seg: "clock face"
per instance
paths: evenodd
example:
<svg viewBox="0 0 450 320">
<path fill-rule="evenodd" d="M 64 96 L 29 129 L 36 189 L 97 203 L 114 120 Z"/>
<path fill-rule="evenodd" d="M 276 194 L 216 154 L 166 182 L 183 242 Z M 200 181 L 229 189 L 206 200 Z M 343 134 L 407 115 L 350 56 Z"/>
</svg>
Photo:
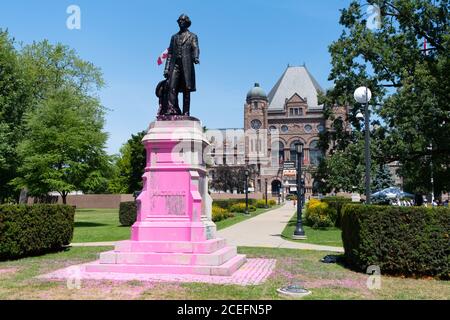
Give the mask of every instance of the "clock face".
<svg viewBox="0 0 450 320">
<path fill-rule="evenodd" d="M 252 120 L 251 123 L 251 125 L 252 129 L 257 130 L 261 128 L 262 124 L 260 120 L 254 119 L 256 120 Z"/>
</svg>

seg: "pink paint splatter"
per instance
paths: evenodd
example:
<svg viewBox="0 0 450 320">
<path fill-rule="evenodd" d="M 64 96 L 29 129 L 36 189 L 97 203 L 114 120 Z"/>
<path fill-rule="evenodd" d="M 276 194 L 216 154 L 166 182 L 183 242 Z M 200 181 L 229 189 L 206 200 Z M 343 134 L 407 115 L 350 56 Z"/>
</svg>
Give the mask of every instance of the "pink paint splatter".
<svg viewBox="0 0 450 320">
<path fill-rule="evenodd" d="M 225 284 L 231 284 L 244 286 L 251 285 L 257 285 L 266 281 L 273 271 L 276 265 L 276 260 L 272 259 L 248 259 L 246 264 L 244 265 L 231 276 L 192 275 L 180 274 L 181 275 L 172 274 L 168 275 L 158 274 L 142 274 L 120 273 L 92 272 L 87 272 L 83 270 L 83 265 L 78 266 L 80 271 L 79 276 L 82 281 L 89 280 L 135 281 L 152 282 L 204 283 Z M 69 269 L 73 270 L 73 267 L 58 270 L 48 274 L 40 276 L 37 278 L 51 280 L 65 280 L 74 275 Z"/>
</svg>

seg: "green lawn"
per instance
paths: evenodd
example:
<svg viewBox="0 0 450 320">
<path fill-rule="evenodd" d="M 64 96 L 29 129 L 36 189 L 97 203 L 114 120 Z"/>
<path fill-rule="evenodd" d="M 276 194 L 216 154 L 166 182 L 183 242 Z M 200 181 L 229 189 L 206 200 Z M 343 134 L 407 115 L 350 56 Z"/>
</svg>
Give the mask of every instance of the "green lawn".
<svg viewBox="0 0 450 320">
<path fill-rule="evenodd" d="M 118 211 L 117 209 L 77 209 L 75 216 L 75 223 L 73 243 L 88 242 L 97 242 L 112 241 L 125 240 L 130 238 L 130 227 L 124 227 L 120 226 Z"/>
<path fill-rule="evenodd" d="M 295 213 L 290 221 L 285 228 L 282 233 L 282 237 L 288 240 L 296 242 L 300 242 L 339 247 L 343 247 L 341 235 L 341 230 L 337 228 L 333 227 L 325 229 L 313 229 L 307 226 L 304 226 L 305 233 L 307 236 L 307 240 L 293 240 L 292 236 L 295 230 L 297 217 L 297 214 Z"/>
<path fill-rule="evenodd" d="M 130 227 L 126 227 L 120 226 L 118 211 L 117 209 L 77 209 L 75 216 L 75 225 L 73 243 L 90 242 L 100 242 L 126 240 L 130 238 Z M 223 229 L 273 209 L 278 208 L 278 206 L 275 206 L 270 209 L 258 209 L 247 216 L 243 214 L 236 214 L 236 216 L 216 223 L 218 230 Z"/>
<path fill-rule="evenodd" d="M 224 229 L 233 225 L 241 222 L 259 215 L 268 211 L 276 209 L 280 207 L 281 206 L 276 205 L 271 208 L 267 209 L 262 209 L 258 208 L 255 212 L 251 212 L 247 215 L 240 213 L 235 213 L 235 217 L 229 218 L 228 219 L 217 222 L 216 221 L 217 230 L 219 230 Z"/>
<path fill-rule="evenodd" d="M 209 299 L 230 300 L 286 299 L 276 294 L 276 289 L 287 284 L 299 283 L 311 290 L 313 294 L 303 299 L 447 299 L 450 295 L 450 282 L 426 279 L 406 279 L 398 277 L 382 277 L 381 289 L 372 291 L 366 287 L 367 275 L 349 270 L 338 264 L 324 264 L 319 261 L 327 252 L 304 251 L 285 249 L 247 248 L 239 248 L 239 252 L 245 254 L 250 258 L 268 258 L 277 259 L 276 269 L 267 281 L 261 285 L 244 287 L 233 285 L 168 283 L 152 283 L 136 281 L 119 282 L 109 281 L 82 281 L 80 290 L 68 289 L 65 281 L 51 281 L 36 279 L 35 277 L 61 268 L 97 259 L 99 252 L 112 249 L 108 247 L 74 248 L 62 252 L 49 254 L 38 257 L 25 258 L 17 261 L 0 262 L 0 299 L 168 299 Z"/>
</svg>

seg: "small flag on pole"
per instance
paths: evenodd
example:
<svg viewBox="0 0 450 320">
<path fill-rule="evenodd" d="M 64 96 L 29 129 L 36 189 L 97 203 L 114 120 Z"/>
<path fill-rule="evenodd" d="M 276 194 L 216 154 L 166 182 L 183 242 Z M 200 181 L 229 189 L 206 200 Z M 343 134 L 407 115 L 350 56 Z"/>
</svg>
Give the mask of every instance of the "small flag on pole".
<svg viewBox="0 0 450 320">
<path fill-rule="evenodd" d="M 158 57 L 157 64 L 158 62 L 158 66 L 162 65 L 167 58 L 168 56 L 168 49 L 167 49 Z"/>
</svg>

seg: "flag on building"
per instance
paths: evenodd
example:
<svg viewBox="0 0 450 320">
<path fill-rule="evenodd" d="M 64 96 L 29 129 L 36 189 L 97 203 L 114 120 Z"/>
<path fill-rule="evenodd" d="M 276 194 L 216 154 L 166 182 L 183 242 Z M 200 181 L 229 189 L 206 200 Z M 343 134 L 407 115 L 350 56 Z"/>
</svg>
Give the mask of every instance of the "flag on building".
<svg viewBox="0 0 450 320">
<path fill-rule="evenodd" d="M 162 65 L 167 58 L 168 56 L 168 49 L 167 49 L 158 57 L 157 64 L 158 62 L 158 66 Z"/>
</svg>

